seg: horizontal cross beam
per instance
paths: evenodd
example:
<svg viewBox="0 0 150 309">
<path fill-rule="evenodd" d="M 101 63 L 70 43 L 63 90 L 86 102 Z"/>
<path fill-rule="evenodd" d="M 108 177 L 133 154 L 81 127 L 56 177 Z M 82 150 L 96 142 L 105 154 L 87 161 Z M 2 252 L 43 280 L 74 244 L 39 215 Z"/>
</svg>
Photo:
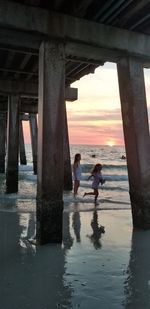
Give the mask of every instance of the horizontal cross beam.
<svg viewBox="0 0 150 309">
<path fill-rule="evenodd" d="M 29 115 L 27 114 L 20 114 L 20 120 L 23 121 L 29 121 Z"/>
<path fill-rule="evenodd" d="M 89 59 L 92 58 L 92 48 L 96 48 L 103 51 L 108 50 L 114 53 L 114 60 L 116 57 L 131 56 L 138 57 L 143 63 L 146 61 L 150 61 L 150 37 L 147 35 L 117 28 L 87 20 L 53 12 L 39 8 L 31 7 L 5 0 L 0 0 L 0 25 L 3 29 L 12 30 L 20 32 L 24 32 L 24 34 L 33 35 L 35 41 L 39 42 L 46 38 L 52 39 L 53 38 L 64 42 L 66 47 L 66 54 L 68 54 L 67 44 L 71 42 L 82 45 L 83 50 L 84 49 L 83 55 L 88 46 L 89 54 L 85 53 Z M 76 55 L 76 48 L 72 48 L 72 55 Z M 5 41 L 5 45 L 7 40 L 4 35 L 0 42 Z M 102 61 L 101 56 L 98 60 Z M 78 57 L 79 56 L 79 49 L 78 52 Z M 110 59 L 106 59 L 107 62 Z"/>
<path fill-rule="evenodd" d="M 0 94 L 5 94 L 7 95 L 12 93 L 18 95 L 19 95 L 22 97 L 34 98 L 38 98 L 38 85 L 34 83 L 24 82 L 20 81 L 6 80 L 0 80 Z M 65 100 L 68 101 L 74 101 L 78 99 L 78 89 L 76 88 L 66 87 L 65 90 Z"/>
</svg>

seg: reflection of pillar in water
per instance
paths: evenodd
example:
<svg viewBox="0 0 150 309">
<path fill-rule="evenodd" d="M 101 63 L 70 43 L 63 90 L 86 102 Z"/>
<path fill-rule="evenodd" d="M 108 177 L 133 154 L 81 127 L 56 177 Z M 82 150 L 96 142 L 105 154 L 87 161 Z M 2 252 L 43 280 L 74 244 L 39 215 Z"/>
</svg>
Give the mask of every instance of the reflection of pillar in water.
<svg viewBox="0 0 150 309">
<path fill-rule="evenodd" d="M 72 219 L 72 227 L 73 227 L 76 238 L 76 241 L 79 242 L 81 241 L 80 235 L 81 223 L 80 219 L 80 215 L 79 211 L 75 211 L 73 214 Z"/>
<path fill-rule="evenodd" d="M 150 236 L 150 231 L 133 231 L 132 240 L 132 247 L 131 249 L 129 265 L 127 271 L 127 277 L 125 281 L 125 293 L 126 297 L 125 304 L 124 308 L 127 309 L 143 309 L 150 308 L 150 240 L 149 242 Z"/>
<path fill-rule="evenodd" d="M 34 222 L 32 222 L 33 216 L 27 216 L 26 219 L 29 218 L 29 222 L 24 222 L 22 214 L 14 213 L 5 213 L 0 212 L 0 246 L 1 250 L 0 259 L 0 272 L 2 283 L 0 291 L 0 300 L 1 308 L 6 308 L 10 309 L 15 299 L 15 308 L 22 308 L 22 301 L 24 308 L 66 308 L 72 308 L 71 299 L 72 295 L 72 291 L 70 286 L 65 279 L 66 261 L 65 251 L 60 244 L 54 244 L 50 246 L 41 246 L 37 247 L 32 245 L 28 242 L 24 242 L 26 246 L 22 247 L 19 246 L 19 242 L 20 236 L 27 223 L 28 225 L 28 231 L 33 229 L 30 225 L 34 226 Z M 22 215 L 22 219 L 18 218 Z"/>
<path fill-rule="evenodd" d="M 21 239 L 22 239 L 25 240 L 23 239 L 30 240 L 35 239 L 36 233 L 36 220 L 35 215 L 32 211 L 31 213 L 21 213 L 19 218 L 19 223 L 22 229 L 21 235 Z"/>
<path fill-rule="evenodd" d="M 17 250 L 19 250 L 19 244 L 20 232 L 21 230 L 19 224 L 19 216 L 17 212 L 0 212 L 0 248 L 1 252 L 0 257 L 0 270 L 1 268 L 3 269 L 2 265 L 2 261 L 5 262 L 7 261 L 9 264 L 9 257 L 11 257 L 13 261 L 13 256 L 15 255 Z M 8 263 L 5 263 L 6 267 L 7 266 L 6 264 Z M 0 272 L 1 274 L 1 269 Z"/>
<path fill-rule="evenodd" d="M 63 217 L 63 241 L 64 249 L 70 249 L 72 247 L 73 243 L 73 238 L 71 237 L 70 230 L 70 213 L 64 212 Z"/>
</svg>

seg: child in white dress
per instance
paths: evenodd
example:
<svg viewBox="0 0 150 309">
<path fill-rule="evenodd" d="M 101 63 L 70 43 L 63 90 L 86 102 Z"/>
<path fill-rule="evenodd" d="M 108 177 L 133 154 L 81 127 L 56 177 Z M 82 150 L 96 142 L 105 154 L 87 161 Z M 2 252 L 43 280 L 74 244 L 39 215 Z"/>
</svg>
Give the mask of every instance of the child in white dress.
<svg viewBox="0 0 150 309">
<path fill-rule="evenodd" d="M 81 154 L 79 153 L 75 154 L 75 155 L 73 167 L 73 172 L 74 188 L 74 197 L 76 197 L 78 190 L 78 189 L 80 185 L 81 175 L 81 171 L 82 173 L 80 162 L 81 158 Z"/>
</svg>

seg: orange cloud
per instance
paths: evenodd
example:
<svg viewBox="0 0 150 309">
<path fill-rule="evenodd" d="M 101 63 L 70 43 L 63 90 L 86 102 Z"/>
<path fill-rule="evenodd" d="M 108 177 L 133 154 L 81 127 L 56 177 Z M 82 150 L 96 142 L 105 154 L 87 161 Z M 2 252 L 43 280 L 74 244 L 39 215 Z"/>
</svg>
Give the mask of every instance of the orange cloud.
<svg viewBox="0 0 150 309">
<path fill-rule="evenodd" d="M 123 145 L 124 143 L 121 110 L 116 65 L 111 63 L 107 63 L 103 66 L 96 69 L 94 74 L 87 75 L 78 81 L 72 84 L 72 87 L 78 87 L 78 100 L 74 102 L 66 102 L 70 145 L 71 144 L 93 144 L 97 145 L 102 144 L 108 144 Z M 145 76 L 145 81 L 147 100 L 149 102 L 150 94 L 150 70 L 144 70 Z M 23 122 L 25 141 L 25 143 L 30 143 L 30 136 L 29 123 L 27 122 Z M 150 119 L 150 103 L 148 102 L 148 114 Z"/>
</svg>

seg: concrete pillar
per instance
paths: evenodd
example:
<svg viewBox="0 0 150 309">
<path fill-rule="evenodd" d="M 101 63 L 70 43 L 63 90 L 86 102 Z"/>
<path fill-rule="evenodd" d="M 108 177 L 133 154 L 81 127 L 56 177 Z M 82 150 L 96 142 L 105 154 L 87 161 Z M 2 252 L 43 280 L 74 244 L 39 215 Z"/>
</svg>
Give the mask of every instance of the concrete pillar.
<svg viewBox="0 0 150 309">
<path fill-rule="evenodd" d="M 65 65 L 64 49 L 62 44 L 56 44 L 52 42 L 43 42 L 40 47 L 39 54 L 39 95 L 38 118 L 38 156 L 37 191 L 37 242 L 41 244 L 52 242 L 62 242 L 62 224 L 63 202 L 63 183 L 64 175 L 63 168 L 64 164 L 63 159 L 63 138 L 64 116 Z"/>
<path fill-rule="evenodd" d="M 30 126 L 31 142 L 32 149 L 33 163 L 33 169 L 35 176 L 37 173 L 37 121 L 36 114 L 29 114 L 29 122 Z"/>
<path fill-rule="evenodd" d="M 18 191 L 18 151 L 19 145 L 18 147 L 19 141 L 19 97 L 16 95 L 10 95 L 8 101 L 8 110 L 7 131 L 7 154 L 6 175 L 6 192 L 9 193 L 14 193 Z"/>
<path fill-rule="evenodd" d="M 68 133 L 67 115 L 66 110 L 66 104 L 64 104 L 64 136 L 64 190 L 72 190 L 72 172 L 70 156 L 69 138 Z"/>
<path fill-rule="evenodd" d="M 0 118 L 0 173 L 4 173 L 5 171 L 5 150 L 6 134 L 6 113 L 2 113 L 1 111 Z"/>
<path fill-rule="evenodd" d="M 24 140 L 23 129 L 22 120 L 20 120 L 19 123 L 19 142 L 20 158 L 20 164 L 25 165 L 27 164 L 26 158 L 25 147 Z"/>
<path fill-rule="evenodd" d="M 150 229 L 150 141 L 147 110 L 145 89 L 143 69 L 142 64 L 133 59 L 121 59 L 117 65 L 120 91 L 121 105 L 123 124 L 125 144 L 126 150 L 129 181 L 130 197 L 131 201 L 133 222 L 134 227 L 145 229 Z"/>
</svg>

